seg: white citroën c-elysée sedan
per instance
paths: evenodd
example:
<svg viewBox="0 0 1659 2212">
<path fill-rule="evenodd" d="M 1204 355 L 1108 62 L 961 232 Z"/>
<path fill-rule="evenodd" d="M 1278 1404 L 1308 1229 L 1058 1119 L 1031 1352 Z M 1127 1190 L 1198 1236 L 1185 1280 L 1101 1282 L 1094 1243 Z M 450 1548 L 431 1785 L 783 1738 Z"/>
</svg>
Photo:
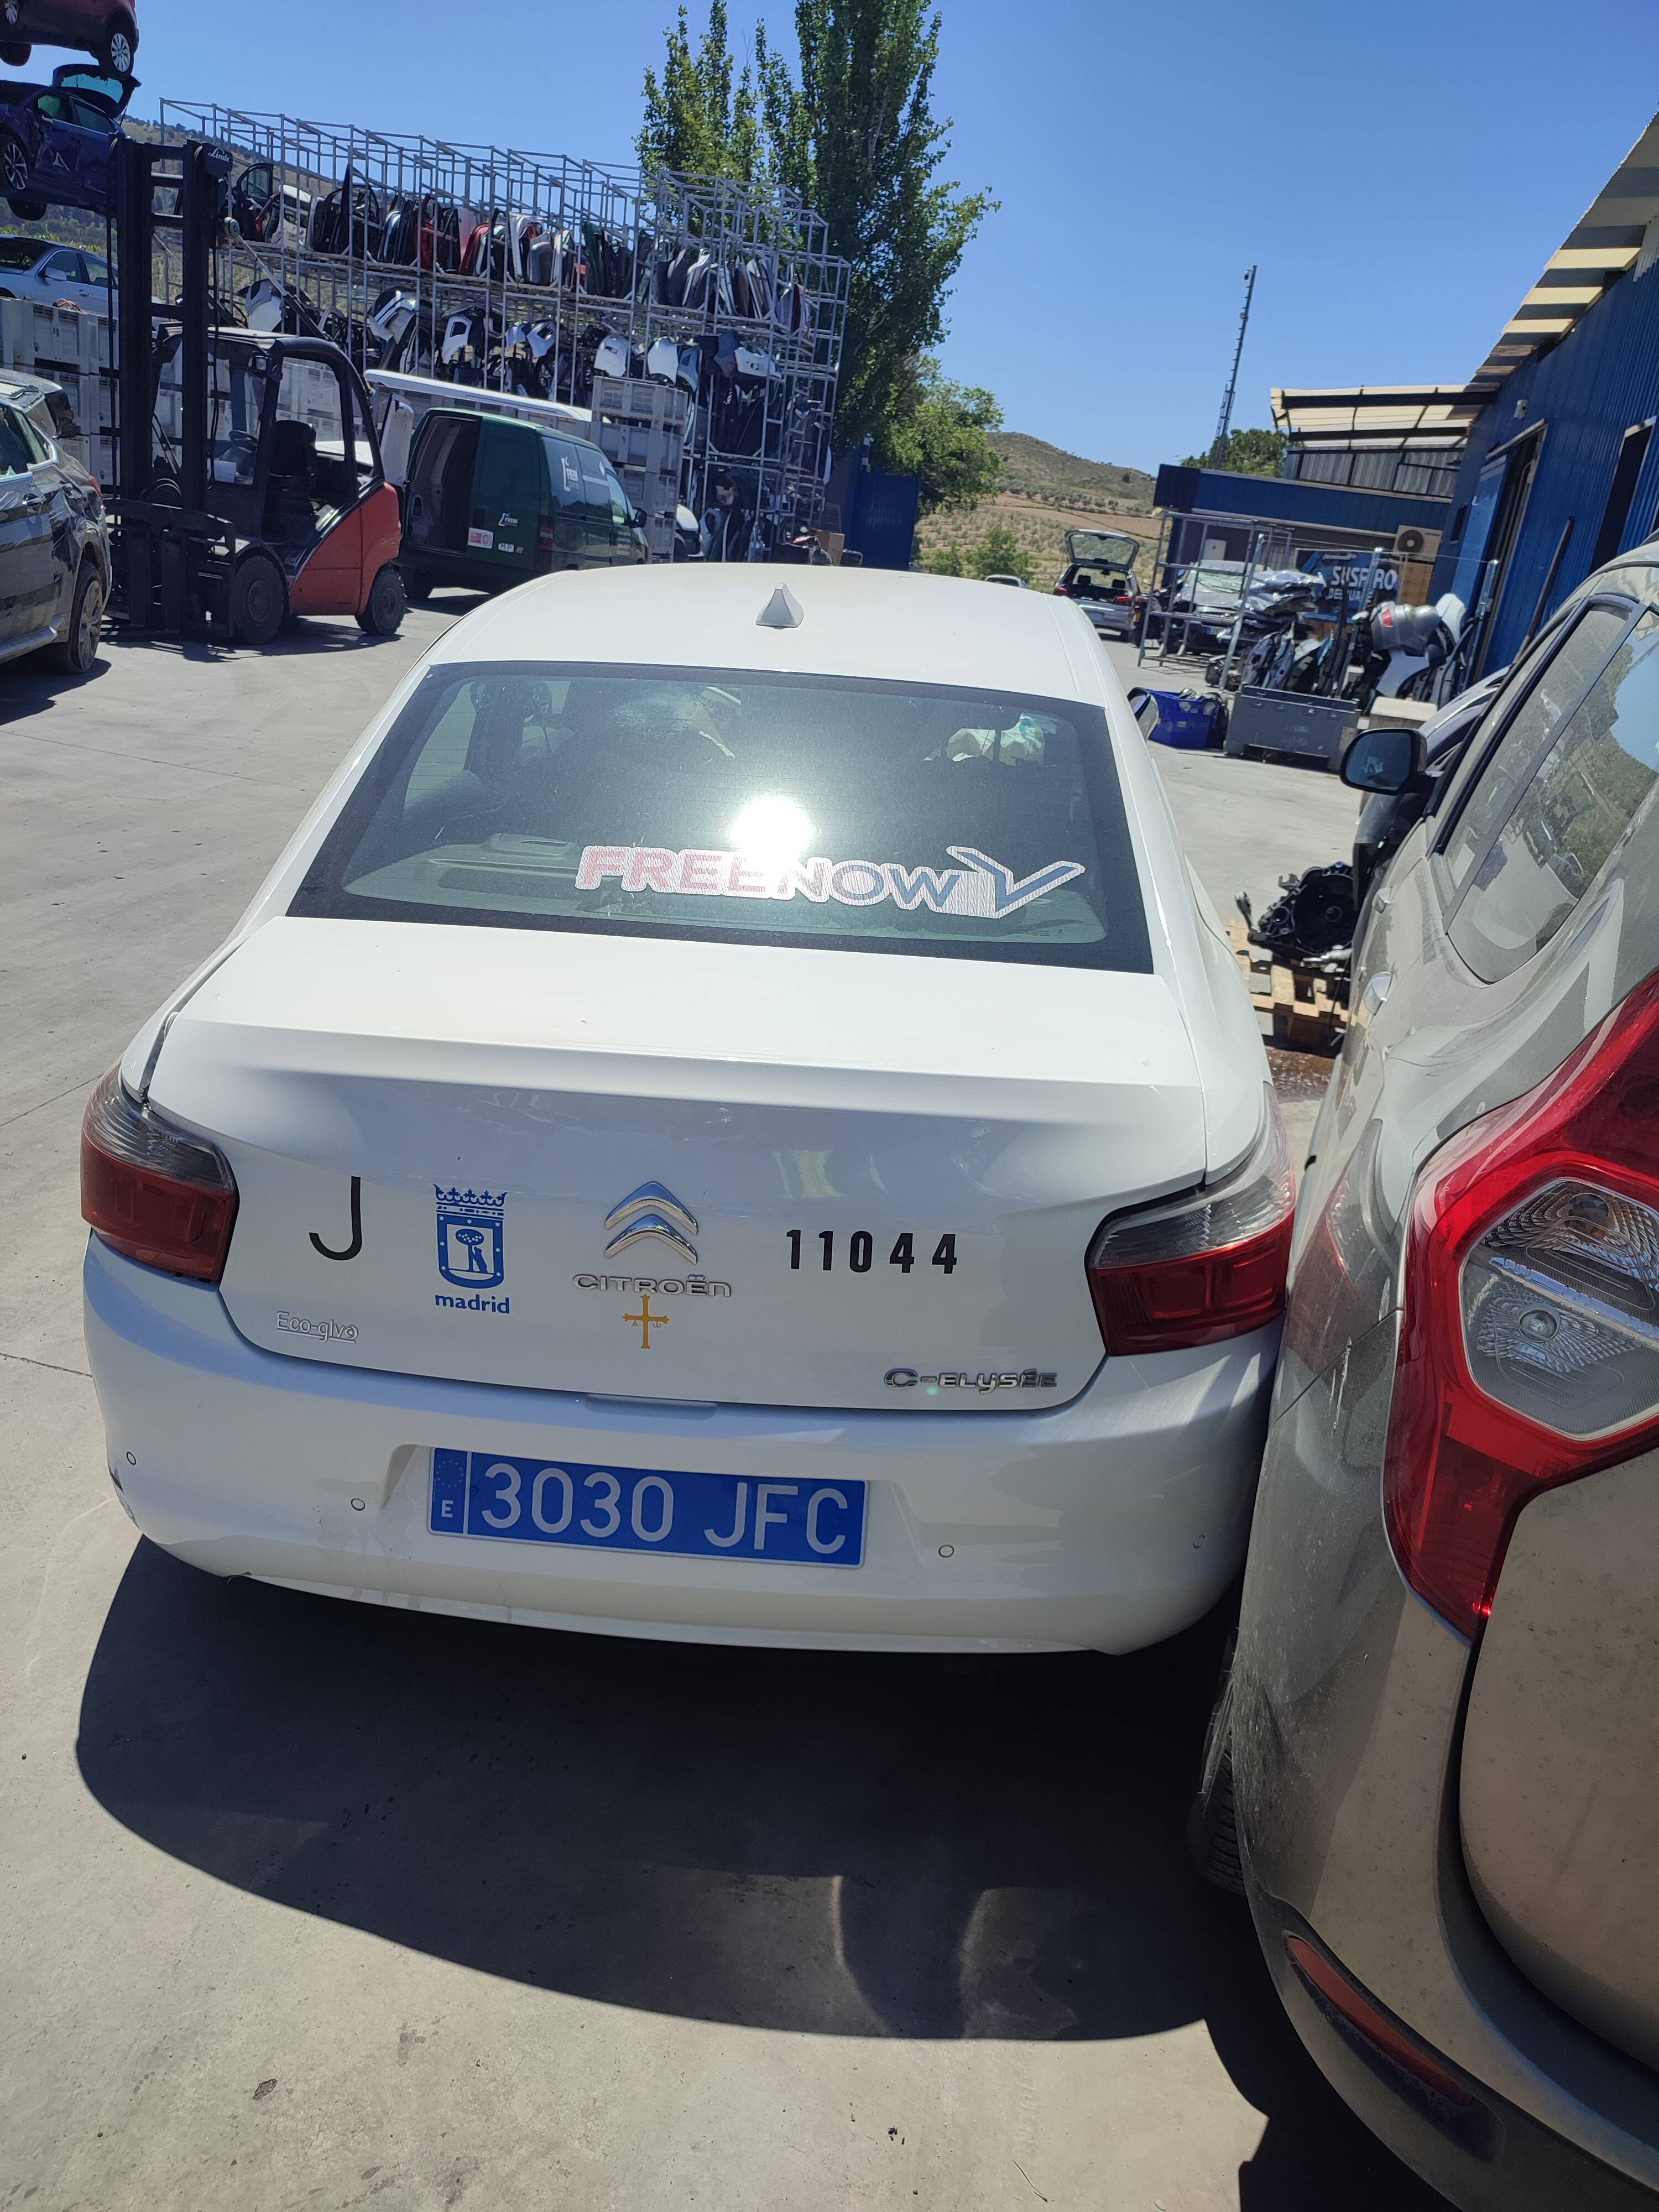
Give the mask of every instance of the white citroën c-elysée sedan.
<svg viewBox="0 0 1659 2212">
<path fill-rule="evenodd" d="M 1241 1562 L 1283 1303 L 1292 1182 L 1263 1050 L 1232 952 L 1186 866 L 1147 747 L 1085 617 L 1066 601 L 917 575 L 745 565 L 603 571 L 533 582 L 462 620 L 410 677 L 325 791 L 228 941 L 146 1024 L 88 1104 L 82 1153 L 87 1338 L 121 1498 L 145 1535 L 209 1572 L 505 1621 L 697 1639 L 915 1650 L 1131 1650 L 1181 1630 L 1215 1601 Z"/>
</svg>

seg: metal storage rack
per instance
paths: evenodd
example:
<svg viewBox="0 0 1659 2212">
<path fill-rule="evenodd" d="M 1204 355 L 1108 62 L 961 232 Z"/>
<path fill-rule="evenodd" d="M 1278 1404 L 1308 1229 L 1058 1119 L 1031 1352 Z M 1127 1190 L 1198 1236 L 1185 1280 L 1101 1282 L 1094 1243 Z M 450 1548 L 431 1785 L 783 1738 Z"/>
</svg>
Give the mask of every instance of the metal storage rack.
<svg viewBox="0 0 1659 2212">
<path fill-rule="evenodd" d="M 419 374 L 449 374 L 432 357 L 453 315 L 482 317 L 485 358 L 459 363 L 455 380 L 487 389 L 519 389 L 523 364 L 509 357 L 507 334 L 534 329 L 557 366 L 550 398 L 586 405 L 580 358 L 598 334 L 616 335 L 642 356 L 659 338 L 689 346 L 726 332 L 774 372 L 754 380 L 739 451 L 732 450 L 732 410 L 717 403 L 728 390 L 705 358 L 697 400 L 686 405 L 678 497 L 701 514 L 721 484 L 757 521 L 746 546 L 754 555 L 808 530 L 818 517 L 828 467 L 848 295 L 848 264 L 829 251 L 827 225 L 795 194 L 662 172 L 649 174 L 583 161 L 333 125 L 210 104 L 163 100 L 160 118 L 166 131 L 222 146 L 232 156 L 233 175 L 266 164 L 284 216 L 272 239 L 222 246 L 216 261 L 219 313 L 232 313 L 261 276 L 303 301 L 323 333 L 342 342 L 364 366 L 380 366 L 366 325 L 380 298 L 393 289 L 415 299 L 414 345 L 394 366 Z M 509 219 L 528 216 L 548 235 L 568 234 L 573 249 L 557 282 L 539 285 L 498 267 L 471 274 L 381 258 L 373 224 L 348 223 L 348 251 L 323 254 L 307 243 L 309 208 L 348 182 L 384 210 L 401 197 Z M 708 257 L 718 272 L 756 268 L 763 313 L 738 314 L 725 277 L 708 284 L 697 306 L 669 303 L 661 274 L 684 251 Z M 166 298 L 176 292 L 169 241 L 156 277 Z M 596 289 L 606 261 L 623 279 L 622 289 Z"/>
</svg>

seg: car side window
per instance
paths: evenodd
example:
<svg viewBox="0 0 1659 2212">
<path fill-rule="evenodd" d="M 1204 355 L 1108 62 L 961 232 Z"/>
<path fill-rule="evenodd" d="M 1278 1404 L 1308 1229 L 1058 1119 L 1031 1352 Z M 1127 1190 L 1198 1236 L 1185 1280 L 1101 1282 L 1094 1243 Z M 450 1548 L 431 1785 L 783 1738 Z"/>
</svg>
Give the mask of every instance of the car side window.
<svg viewBox="0 0 1659 2212">
<path fill-rule="evenodd" d="M 0 407 L 0 478 L 27 474 L 34 458 L 25 435 L 21 418 L 10 408 Z"/>
<path fill-rule="evenodd" d="M 1575 706 L 1610 657 L 1633 611 L 1627 606 L 1592 605 L 1585 610 L 1540 671 L 1516 708 L 1510 714 L 1496 747 L 1477 772 L 1441 846 L 1444 893 L 1449 905 L 1461 895 L 1511 811 L 1516 793 L 1552 739 L 1559 721 Z"/>
<path fill-rule="evenodd" d="M 607 481 L 608 471 L 602 456 L 597 449 L 585 444 L 577 447 L 583 481 L 583 500 L 590 521 L 609 525 L 611 519 L 611 493 Z"/>
<path fill-rule="evenodd" d="M 609 465 L 605 464 L 604 473 L 609 494 L 611 519 L 613 527 L 626 531 L 632 523 L 632 505 L 621 482 Z"/>
<path fill-rule="evenodd" d="M 550 486 L 559 508 L 580 513 L 583 501 L 582 479 L 577 449 L 569 441 L 544 432 L 542 438 L 546 453 Z"/>
<path fill-rule="evenodd" d="M 1626 635 L 1583 698 L 1559 726 L 1547 750 L 1481 863 L 1451 925 L 1452 941 L 1476 973 L 1492 981 L 1524 963 L 1559 931 L 1599 875 L 1659 783 L 1659 614 L 1650 608 Z"/>
<path fill-rule="evenodd" d="M 61 280 L 82 282 L 83 266 L 79 253 L 64 248 L 53 253 L 42 264 L 42 273 Z"/>
<path fill-rule="evenodd" d="M 54 457 L 52 446 L 40 431 L 26 410 L 18 409 L 14 416 L 17 429 L 33 465 L 52 460 Z"/>
</svg>

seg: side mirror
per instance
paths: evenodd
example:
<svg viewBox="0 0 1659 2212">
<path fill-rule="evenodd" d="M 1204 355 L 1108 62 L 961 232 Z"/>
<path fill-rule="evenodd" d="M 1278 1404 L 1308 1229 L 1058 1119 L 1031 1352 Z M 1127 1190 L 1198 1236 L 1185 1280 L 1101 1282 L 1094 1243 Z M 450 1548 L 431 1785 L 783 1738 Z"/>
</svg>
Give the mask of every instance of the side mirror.
<svg viewBox="0 0 1659 2212">
<path fill-rule="evenodd" d="M 1385 725 L 1358 737 L 1350 746 L 1340 769 L 1341 780 L 1346 786 L 1363 792 L 1392 794 L 1405 789 L 1424 769 L 1425 753 L 1420 730 L 1399 725 Z"/>
<path fill-rule="evenodd" d="M 630 520 L 633 527 L 643 531 L 647 526 L 647 517 L 643 508 L 636 506 L 631 510 Z"/>
<path fill-rule="evenodd" d="M 1159 702 L 1151 692 L 1143 689 L 1135 689 L 1128 694 L 1131 708 L 1143 736 L 1150 739 L 1160 722 Z"/>
</svg>

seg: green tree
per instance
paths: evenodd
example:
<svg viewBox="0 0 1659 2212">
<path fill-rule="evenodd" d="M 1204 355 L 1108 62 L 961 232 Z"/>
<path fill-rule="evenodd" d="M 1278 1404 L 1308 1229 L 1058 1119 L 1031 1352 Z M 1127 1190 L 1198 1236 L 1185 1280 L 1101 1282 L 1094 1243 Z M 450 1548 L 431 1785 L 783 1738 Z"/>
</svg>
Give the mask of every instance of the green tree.
<svg viewBox="0 0 1659 2212">
<path fill-rule="evenodd" d="M 1006 526 L 994 526 L 975 543 L 966 548 L 964 565 L 969 574 L 981 577 L 994 574 L 1012 574 L 1029 586 L 1033 573 L 1030 555 L 1015 533 Z"/>
<path fill-rule="evenodd" d="M 960 386 L 945 378 L 936 358 L 924 356 L 909 365 L 904 382 L 895 396 L 883 458 L 896 471 L 921 477 L 921 510 L 924 515 L 946 508 L 971 508 L 996 489 L 1001 470 L 1000 458 L 990 443 L 988 433 L 1002 427 L 1002 413 L 991 392 L 981 388 Z"/>
<path fill-rule="evenodd" d="M 685 5 L 678 7 L 677 27 L 666 33 L 666 53 L 661 79 L 648 67 L 644 78 L 644 117 L 635 143 L 641 167 L 752 181 L 762 166 L 762 147 L 757 97 L 752 72 L 746 64 L 734 83 L 725 0 L 710 0 L 708 26 L 698 46 L 693 48 Z"/>
<path fill-rule="evenodd" d="M 929 549 L 923 556 L 921 566 L 928 573 L 945 576 L 959 577 L 965 574 L 963 548 L 954 542 L 946 542 Z"/>
<path fill-rule="evenodd" d="M 1225 455 L 1219 465 L 1228 471 L 1265 477 L 1277 476 L 1289 441 L 1286 433 L 1260 428 L 1239 429 L 1230 430 Z M 1188 467 L 1206 467 L 1212 465 L 1207 454 L 1188 456 L 1181 465 Z"/>
<path fill-rule="evenodd" d="M 944 303 L 968 244 L 995 202 L 941 178 L 951 123 L 933 114 L 930 100 L 942 21 L 925 0 L 795 0 L 798 76 L 757 27 L 755 69 L 732 80 L 724 0 L 710 0 L 709 30 L 694 52 L 684 8 L 670 33 L 664 74 L 646 73 L 644 120 L 637 143 L 641 163 L 750 179 L 764 172 L 799 193 L 826 221 L 831 249 L 850 262 L 849 296 L 837 402 L 838 439 L 848 445 L 872 434 L 879 459 L 891 465 L 891 443 L 913 410 L 919 360 L 944 336 Z"/>
</svg>

